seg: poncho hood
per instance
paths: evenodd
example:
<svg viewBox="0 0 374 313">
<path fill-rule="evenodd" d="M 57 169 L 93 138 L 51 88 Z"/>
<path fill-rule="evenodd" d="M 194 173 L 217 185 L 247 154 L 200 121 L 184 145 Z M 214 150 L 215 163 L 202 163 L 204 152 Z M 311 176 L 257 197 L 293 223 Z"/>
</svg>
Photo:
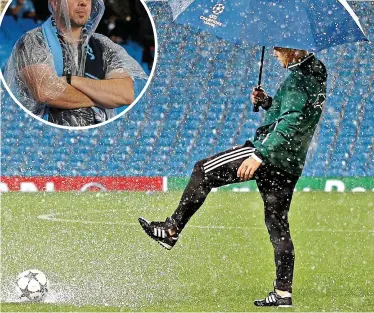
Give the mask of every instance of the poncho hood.
<svg viewBox="0 0 374 313">
<path fill-rule="evenodd" d="M 73 37 L 72 27 L 74 24 L 74 18 L 70 15 L 73 14 L 78 15 L 77 11 L 83 12 L 88 11 L 89 16 L 86 23 L 82 25 L 82 29 L 80 41 L 87 41 L 94 33 L 104 13 L 105 7 L 103 0 L 83 0 L 78 3 L 76 7 L 69 7 L 69 0 L 49 0 L 49 9 L 56 24 L 55 24 L 59 32 L 64 38 L 67 42 L 73 42 L 77 40 Z M 91 5 L 91 10 L 89 10 L 89 5 Z M 83 20 L 86 18 L 82 18 Z"/>
</svg>

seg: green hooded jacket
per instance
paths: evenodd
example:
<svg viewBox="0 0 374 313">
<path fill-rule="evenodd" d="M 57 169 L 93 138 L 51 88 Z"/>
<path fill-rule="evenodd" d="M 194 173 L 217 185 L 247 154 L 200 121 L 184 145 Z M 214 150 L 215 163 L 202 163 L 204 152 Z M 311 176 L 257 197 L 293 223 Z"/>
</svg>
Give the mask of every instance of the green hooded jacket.
<svg viewBox="0 0 374 313">
<path fill-rule="evenodd" d="M 327 73 L 324 65 L 311 53 L 299 63 L 288 66 L 291 73 L 277 91 L 272 100 L 272 104 L 266 114 L 264 122 L 257 130 L 253 143 L 262 156 L 265 163 L 269 163 L 295 176 L 300 176 L 303 169 L 308 149 L 322 112 L 326 97 Z"/>
</svg>

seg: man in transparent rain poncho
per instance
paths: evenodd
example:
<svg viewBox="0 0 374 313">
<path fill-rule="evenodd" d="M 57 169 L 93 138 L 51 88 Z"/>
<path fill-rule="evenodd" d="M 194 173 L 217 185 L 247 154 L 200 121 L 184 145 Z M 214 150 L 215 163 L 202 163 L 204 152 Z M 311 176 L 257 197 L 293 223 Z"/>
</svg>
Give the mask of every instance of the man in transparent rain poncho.
<svg viewBox="0 0 374 313">
<path fill-rule="evenodd" d="M 49 0 L 49 8 L 53 15 L 41 26 L 28 32 L 17 41 L 5 70 L 5 80 L 15 96 L 25 108 L 35 115 L 56 124 L 75 127 L 92 125 L 104 122 L 115 115 L 115 109 L 132 103 L 145 85 L 147 76 L 137 62 L 127 54 L 124 48 L 115 44 L 105 36 L 94 33 L 103 15 L 105 7 L 102 0 Z"/>
</svg>

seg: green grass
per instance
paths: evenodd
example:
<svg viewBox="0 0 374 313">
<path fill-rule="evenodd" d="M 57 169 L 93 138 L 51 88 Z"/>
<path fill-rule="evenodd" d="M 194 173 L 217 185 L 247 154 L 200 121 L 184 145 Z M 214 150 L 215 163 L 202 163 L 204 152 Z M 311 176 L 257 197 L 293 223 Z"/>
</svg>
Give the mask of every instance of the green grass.
<svg viewBox="0 0 374 313">
<path fill-rule="evenodd" d="M 264 296 L 271 288 L 274 277 L 273 253 L 263 221 L 263 211 L 262 202 L 258 193 L 243 193 L 221 192 L 211 194 L 200 211 L 196 213 L 175 248 L 170 251 L 163 249 L 145 235 L 137 224 L 137 217 L 143 216 L 149 219 L 163 219 L 173 211 L 181 192 L 170 192 L 165 194 L 125 193 L 45 193 L 31 194 L 11 193 L 2 195 L 2 274 L 1 289 L 2 311 L 203 311 L 207 312 L 228 311 L 279 311 L 275 309 L 258 309 L 252 305 L 253 299 Z M 328 194 L 327 193 L 295 193 L 290 215 L 291 229 L 296 250 L 296 264 L 293 299 L 295 307 L 284 311 L 324 311 L 365 312 L 374 311 L 374 201 L 372 193 Z M 46 273 L 51 283 L 50 291 L 45 303 L 32 304 L 18 303 L 14 291 L 14 279 L 22 270 L 36 268 Z M 54 221 L 37 218 L 41 215 L 49 219 L 55 217 Z"/>
</svg>

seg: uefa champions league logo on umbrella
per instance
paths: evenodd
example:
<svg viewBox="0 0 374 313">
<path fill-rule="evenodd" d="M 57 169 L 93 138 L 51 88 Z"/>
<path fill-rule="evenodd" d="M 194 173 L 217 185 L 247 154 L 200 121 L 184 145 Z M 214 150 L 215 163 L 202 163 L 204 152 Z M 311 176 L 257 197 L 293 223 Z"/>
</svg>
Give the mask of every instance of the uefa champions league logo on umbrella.
<svg viewBox="0 0 374 313">
<path fill-rule="evenodd" d="M 212 13 L 214 14 L 209 15 L 209 17 L 204 16 L 200 16 L 200 18 L 203 22 L 205 24 L 209 26 L 215 27 L 217 26 L 222 27 L 223 24 L 222 23 L 218 21 L 218 15 L 223 13 L 225 8 L 226 7 L 222 4 L 217 3 L 219 4 L 214 5 L 212 9 Z"/>
<path fill-rule="evenodd" d="M 219 15 L 219 14 L 223 13 L 224 9 L 225 8 L 223 4 L 216 4 L 213 8 L 212 10 L 215 15 Z"/>
</svg>

